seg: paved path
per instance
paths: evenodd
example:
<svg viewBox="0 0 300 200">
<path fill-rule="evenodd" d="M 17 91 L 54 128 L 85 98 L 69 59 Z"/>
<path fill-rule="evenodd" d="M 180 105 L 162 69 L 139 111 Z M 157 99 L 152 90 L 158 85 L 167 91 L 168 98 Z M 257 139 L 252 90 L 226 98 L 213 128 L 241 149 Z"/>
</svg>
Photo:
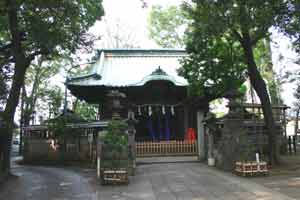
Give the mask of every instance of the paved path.
<svg viewBox="0 0 300 200">
<path fill-rule="evenodd" d="M 91 196 L 94 192 L 92 188 L 89 183 L 89 178 L 83 176 L 71 170 L 62 169 L 58 168 L 38 167 L 24 166 L 26 167 L 18 167 L 13 169 L 13 173 L 19 177 L 13 178 L 3 185 L 0 189 L 0 200 L 50 200 L 85 199 L 92 199 Z"/>
<path fill-rule="evenodd" d="M 10 181 L 0 189 L 0 200 L 67 200 L 71 199 L 80 200 L 176 200 L 265 200 L 288 200 L 292 199 L 277 192 L 252 182 L 246 179 L 237 177 L 233 175 L 217 171 L 199 163 L 167 163 L 163 164 L 143 165 L 138 166 L 137 173 L 131 180 L 129 185 L 117 186 L 102 186 L 97 183 L 94 170 L 86 170 L 66 168 L 64 169 L 58 168 L 36 167 L 31 166 L 19 167 L 14 168 L 14 172 L 20 176 L 20 177 Z"/>
<path fill-rule="evenodd" d="M 297 173 L 282 175 L 271 176 L 263 178 L 257 178 L 251 179 L 254 181 L 258 183 L 267 187 L 295 198 L 296 199 L 300 199 L 300 174 L 298 171 Z"/>
</svg>

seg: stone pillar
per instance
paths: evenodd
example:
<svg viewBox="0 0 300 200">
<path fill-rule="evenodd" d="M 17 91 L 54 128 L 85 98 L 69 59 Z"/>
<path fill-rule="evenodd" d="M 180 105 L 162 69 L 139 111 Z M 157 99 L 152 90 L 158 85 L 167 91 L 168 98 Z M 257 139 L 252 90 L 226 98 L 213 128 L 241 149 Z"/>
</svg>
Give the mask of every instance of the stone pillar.
<svg viewBox="0 0 300 200">
<path fill-rule="evenodd" d="M 231 171 L 233 170 L 235 166 L 235 162 L 241 155 L 245 150 L 245 148 L 248 148 L 248 142 L 247 137 L 245 131 L 243 127 L 243 119 L 235 117 L 233 112 L 232 118 L 228 118 L 224 119 L 224 127 L 222 130 L 222 137 L 218 147 L 219 156 L 217 158 L 217 167 L 222 169 L 226 171 Z"/>
<path fill-rule="evenodd" d="M 129 164 L 128 169 L 129 167 L 129 172 L 128 172 L 131 176 L 135 174 L 136 162 L 136 152 L 135 135 L 136 132 L 135 125 L 137 122 L 138 121 L 133 118 L 129 118 L 127 121 L 128 127 L 128 131 L 127 129 L 128 134 L 128 138 L 129 152 Z"/>
<path fill-rule="evenodd" d="M 203 119 L 204 121 L 204 113 L 202 111 L 198 110 L 197 113 L 197 134 L 198 150 L 198 157 L 199 161 L 203 161 L 205 158 L 205 142 L 204 124 Z"/>
<path fill-rule="evenodd" d="M 213 153 L 214 147 L 214 141 L 213 134 L 208 130 L 210 129 L 205 130 L 207 131 L 208 137 L 208 154 L 207 152 L 208 164 L 210 166 L 214 166 L 214 157 Z"/>
<path fill-rule="evenodd" d="M 105 131 L 100 131 L 98 132 L 97 141 L 97 178 L 100 179 L 101 177 L 101 159 L 102 153 L 103 141 L 101 140 L 101 136 L 102 138 L 105 134 Z"/>
<path fill-rule="evenodd" d="M 109 107 L 111 110 L 111 119 L 114 120 L 121 120 L 121 111 L 123 108 L 123 106 L 121 104 L 121 100 L 122 98 L 126 98 L 126 96 L 125 94 L 120 92 L 117 90 L 111 90 L 107 95 L 109 102 Z"/>
</svg>

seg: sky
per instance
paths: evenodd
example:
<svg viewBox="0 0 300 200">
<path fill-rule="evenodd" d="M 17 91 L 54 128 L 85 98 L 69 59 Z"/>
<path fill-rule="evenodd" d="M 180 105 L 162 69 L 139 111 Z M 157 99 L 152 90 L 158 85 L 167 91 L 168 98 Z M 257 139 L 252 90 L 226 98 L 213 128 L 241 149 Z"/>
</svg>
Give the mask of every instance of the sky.
<svg viewBox="0 0 300 200">
<path fill-rule="evenodd" d="M 300 70 L 300 66 L 294 63 L 298 58 L 299 60 L 299 55 L 297 55 L 295 51 L 292 50 L 291 44 L 288 38 L 287 38 L 281 34 L 273 34 L 272 40 L 275 41 L 271 44 L 272 54 L 272 59 L 274 67 L 275 72 L 279 73 L 278 74 L 287 72 L 288 71 L 295 73 Z M 285 104 L 291 107 L 293 106 L 293 104 L 296 100 L 293 95 L 294 92 L 296 88 L 296 82 L 292 83 L 286 83 L 282 84 L 281 93 L 281 95 L 283 99 Z M 280 59 L 280 55 L 282 55 L 283 59 L 281 61 Z"/>
<path fill-rule="evenodd" d="M 183 1 L 181 0 L 128 0 L 124 1 L 116 0 L 104 0 L 103 4 L 105 11 L 105 15 L 102 21 L 97 22 L 94 27 L 91 28 L 91 32 L 97 35 L 103 35 L 106 30 L 104 27 L 106 22 L 110 27 L 114 27 L 114 23 L 120 23 L 123 27 L 125 32 L 132 34 L 134 38 L 134 42 L 138 44 L 144 48 L 159 48 L 154 42 L 149 39 L 148 35 L 147 24 L 148 17 L 152 6 L 155 5 L 167 6 L 170 5 L 178 5 Z M 101 40 L 96 47 L 102 48 Z M 142 3 L 146 1 L 146 4 Z"/>
</svg>

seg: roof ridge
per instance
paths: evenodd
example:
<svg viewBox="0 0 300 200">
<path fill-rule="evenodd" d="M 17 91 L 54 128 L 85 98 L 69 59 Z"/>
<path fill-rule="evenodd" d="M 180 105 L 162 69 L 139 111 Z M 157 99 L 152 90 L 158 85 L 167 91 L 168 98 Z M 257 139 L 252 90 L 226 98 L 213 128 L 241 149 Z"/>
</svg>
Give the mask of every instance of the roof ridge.
<svg viewBox="0 0 300 200">
<path fill-rule="evenodd" d="M 163 53 L 180 54 L 184 54 L 187 52 L 183 49 L 140 49 L 137 48 L 133 49 L 98 49 L 97 51 L 100 56 L 101 52 L 110 53 L 123 53 L 125 54 L 130 53 L 128 54 L 135 53 Z"/>
</svg>

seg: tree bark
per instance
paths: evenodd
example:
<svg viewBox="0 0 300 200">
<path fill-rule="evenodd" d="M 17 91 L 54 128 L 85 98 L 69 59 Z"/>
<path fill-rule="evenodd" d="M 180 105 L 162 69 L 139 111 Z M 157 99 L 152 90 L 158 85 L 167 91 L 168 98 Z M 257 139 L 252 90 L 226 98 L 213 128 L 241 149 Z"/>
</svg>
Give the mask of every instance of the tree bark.
<svg viewBox="0 0 300 200">
<path fill-rule="evenodd" d="M 275 164 L 279 162 L 279 159 L 277 154 L 275 124 L 271 103 L 267 90 L 267 88 L 265 82 L 262 77 L 259 71 L 254 58 L 252 44 L 250 36 L 248 32 L 243 32 L 243 40 L 242 44 L 246 60 L 248 73 L 249 73 L 250 81 L 256 92 L 261 102 L 263 111 L 264 119 L 268 132 L 269 154 L 269 160 L 270 164 Z"/>
<path fill-rule="evenodd" d="M 4 157 L 3 169 L 2 170 L 7 173 L 9 172 L 10 168 L 10 153 L 12 137 L 12 134 L 14 126 L 14 116 L 19 99 L 20 94 L 20 90 L 24 82 L 24 80 L 26 69 L 26 65 L 25 67 L 26 62 L 22 63 L 16 63 L 15 68 L 15 72 L 13 78 L 12 86 L 10 90 L 9 96 L 7 100 L 6 106 L 4 112 L 4 122 L 5 122 L 2 132 L 1 130 L 2 134 L 3 148 L 5 149 L 2 149 Z"/>
<path fill-rule="evenodd" d="M 21 87 L 24 83 L 25 74 L 26 70 L 30 63 L 31 59 L 26 58 L 22 47 L 21 42 L 20 32 L 18 28 L 18 20 L 17 9 L 18 5 L 16 0 L 7 0 L 6 2 L 8 9 L 8 13 L 9 31 L 11 36 L 12 44 L 12 48 L 11 50 L 15 60 L 13 80 L 12 78 L 12 84 L 3 114 L 4 124 L 1 128 L 1 132 L 0 137 L 1 145 L 0 152 L 3 156 L 3 160 L 2 171 L 7 174 L 10 173 L 10 152 L 11 148 L 12 134 L 14 126 L 14 117 L 17 105 L 19 100 Z"/>
<path fill-rule="evenodd" d="M 297 108 L 296 112 L 296 116 L 294 130 L 294 135 L 297 136 L 297 134 L 299 127 L 299 123 L 298 125 L 299 118 L 300 108 Z"/>
<path fill-rule="evenodd" d="M 20 136 L 19 151 L 19 155 L 22 155 L 23 151 L 23 135 L 24 119 L 24 103 L 26 95 L 25 94 L 25 88 L 24 83 L 21 89 L 21 96 L 20 100 L 21 98 L 20 113 L 20 122 L 19 120 L 20 128 Z"/>
</svg>

